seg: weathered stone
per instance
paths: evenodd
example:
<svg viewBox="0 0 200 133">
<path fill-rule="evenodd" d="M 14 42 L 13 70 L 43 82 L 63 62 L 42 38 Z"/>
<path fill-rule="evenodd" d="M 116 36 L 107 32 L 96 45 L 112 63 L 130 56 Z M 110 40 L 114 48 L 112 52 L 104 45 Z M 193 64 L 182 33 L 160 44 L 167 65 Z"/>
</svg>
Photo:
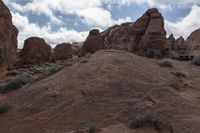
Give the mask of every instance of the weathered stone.
<svg viewBox="0 0 200 133">
<path fill-rule="evenodd" d="M 38 64 L 46 62 L 50 62 L 51 60 L 52 53 L 51 51 L 51 47 L 46 43 L 44 39 L 37 37 L 32 37 L 30 38 L 29 38 L 25 40 L 23 49 L 21 50 L 19 55 L 20 57 L 20 65 L 27 65 Z"/>
<path fill-rule="evenodd" d="M 99 50 L 104 49 L 104 41 L 102 35 L 101 37 L 98 29 L 94 29 L 90 31 L 89 35 L 83 45 L 83 54 L 90 53 L 94 53 Z"/>
<path fill-rule="evenodd" d="M 0 72 L 4 71 L 5 70 L 8 68 L 12 68 L 14 66 L 16 59 L 17 39 L 18 31 L 16 27 L 14 26 L 12 22 L 12 18 L 11 14 L 9 10 L 1 0 L 0 2 Z"/>
<path fill-rule="evenodd" d="M 68 59 L 72 58 L 72 51 L 73 53 L 71 46 L 71 44 L 69 43 L 65 43 L 61 44 L 58 44 L 55 48 L 53 52 L 53 60 L 56 61 L 61 60 Z"/>
</svg>

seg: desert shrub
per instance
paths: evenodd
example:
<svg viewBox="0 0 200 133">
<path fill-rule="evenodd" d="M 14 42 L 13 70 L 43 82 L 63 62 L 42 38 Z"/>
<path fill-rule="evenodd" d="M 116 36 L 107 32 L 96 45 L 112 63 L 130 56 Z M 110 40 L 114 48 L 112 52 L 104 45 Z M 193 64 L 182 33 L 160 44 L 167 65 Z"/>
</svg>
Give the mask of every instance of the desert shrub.
<svg viewBox="0 0 200 133">
<path fill-rule="evenodd" d="M 134 119 L 130 121 L 129 126 L 132 128 L 139 128 L 143 126 L 148 120 L 148 118 L 147 114 L 142 114 L 138 116 L 137 115 L 136 119 Z"/>
<path fill-rule="evenodd" d="M 0 93 L 4 93 L 8 92 L 12 90 L 15 90 L 20 88 L 24 85 L 32 81 L 33 80 L 33 76 L 27 73 L 26 73 L 24 74 L 23 74 L 19 76 L 18 76 L 15 78 L 5 83 L 1 84 L 0 85 Z"/>
<path fill-rule="evenodd" d="M 177 70 L 179 71 L 176 71 L 175 75 L 178 77 L 184 77 L 184 78 L 188 77 L 188 73 L 186 71 L 182 70 Z"/>
<path fill-rule="evenodd" d="M 45 75 L 50 76 L 60 71 L 62 68 L 57 66 L 51 66 L 53 67 L 48 67 L 45 72 Z"/>
<path fill-rule="evenodd" d="M 83 63 L 88 63 L 88 60 L 84 59 L 85 60 L 81 60 L 80 63 L 85 64 Z"/>
<path fill-rule="evenodd" d="M 169 133 L 173 133 L 172 127 L 165 123 L 162 122 L 158 119 L 159 118 L 151 114 L 143 113 L 141 114 L 137 117 L 136 118 L 136 119 L 131 120 L 129 124 L 129 127 L 132 128 L 140 128 L 144 126 L 144 125 L 148 123 L 153 125 L 156 129 L 160 131 Z"/>
<path fill-rule="evenodd" d="M 89 126 L 88 133 L 95 133 L 96 129 L 96 125 L 94 124 L 93 124 Z"/>
<path fill-rule="evenodd" d="M 0 114 L 2 114 L 8 111 L 11 107 L 11 106 L 10 102 L 7 101 L 7 102 L 0 103 Z"/>
<path fill-rule="evenodd" d="M 199 56 L 195 56 L 193 60 L 192 59 L 192 64 L 195 65 L 200 66 L 200 54 Z"/>
<path fill-rule="evenodd" d="M 159 63 L 160 66 L 167 67 L 172 67 L 173 69 L 174 65 L 174 62 L 170 59 L 162 59 Z"/>
<path fill-rule="evenodd" d="M 7 76 L 15 76 L 19 73 L 18 72 L 17 70 L 13 70 L 8 72 L 7 71 Z"/>
</svg>

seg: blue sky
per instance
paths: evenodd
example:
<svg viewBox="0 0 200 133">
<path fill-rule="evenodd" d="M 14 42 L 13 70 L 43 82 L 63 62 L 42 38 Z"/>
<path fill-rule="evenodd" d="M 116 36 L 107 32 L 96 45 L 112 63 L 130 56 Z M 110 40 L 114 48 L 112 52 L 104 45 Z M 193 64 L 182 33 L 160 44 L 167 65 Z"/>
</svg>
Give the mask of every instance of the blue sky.
<svg viewBox="0 0 200 133">
<path fill-rule="evenodd" d="M 115 24 L 118 24 L 129 21 L 134 21 L 138 18 L 149 8 L 156 7 L 163 15 L 165 19 L 165 27 L 168 34 L 174 33 L 175 37 L 182 36 L 186 38 L 191 32 L 199 28 L 200 28 L 200 0 L 178 0 L 174 1 L 170 0 L 53 0 L 3 0 L 12 12 L 14 26 L 15 24 L 20 31 L 18 39 L 19 43 L 19 47 L 22 47 L 24 39 L 32 36 L 36 36 L 43 37 L 53 48 L 57 43 L 80 41 L 84 41 L 87 35 L 89 30 L 93 28 L 98 28 L 103 30 Z"/>
</svg>

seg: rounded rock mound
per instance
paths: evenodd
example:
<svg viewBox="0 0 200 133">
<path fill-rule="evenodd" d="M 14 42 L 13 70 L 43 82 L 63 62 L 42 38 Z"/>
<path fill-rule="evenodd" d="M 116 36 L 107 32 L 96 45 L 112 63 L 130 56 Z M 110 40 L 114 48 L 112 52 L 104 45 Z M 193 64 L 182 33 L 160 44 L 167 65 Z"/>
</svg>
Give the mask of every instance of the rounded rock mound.
<svg viewBox="0 0 200 133">
<path fill-rule="evenodd" d="M 51 51 L 51 47 L 46 43 L 44 39 L 37 37 L 33 37 L 26 39 L 24 42 L 24 46 L 22 50 L 21 50 L 19 54 L 20 62 L 19 60 L 21 66 L 25 65 L 29 65 L 38 64 L 46 62 L 51 62 L 52 53 Z"/>
</svg>

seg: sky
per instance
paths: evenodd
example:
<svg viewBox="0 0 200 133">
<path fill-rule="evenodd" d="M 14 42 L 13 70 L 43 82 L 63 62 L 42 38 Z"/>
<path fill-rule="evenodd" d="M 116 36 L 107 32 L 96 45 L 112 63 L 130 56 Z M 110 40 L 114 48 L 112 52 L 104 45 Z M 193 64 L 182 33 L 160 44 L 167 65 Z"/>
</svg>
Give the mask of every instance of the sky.
<svg viewBox="0 0 200 133">
<path fill-rule="evenodd" d="M 45 39 L 47 43 L 53 47 L 57 44 L 67 42 L 80 42 L 85 40 L 87 36 L 89 31 L 94 28 L 97 28 L 101 30 L 104 30 L 113 25 L 118 24 L 125 22 L 136 21 L 144 12 L 150 8 L 158 8 L 161 13 L 162 13 L 165 20 L 165 28 L 168 35 L 173 33 L 176 38 L 183 36 L 185 39 L 193 31 L 200 28 L 200 0 L 3 0 L 10 10 L 12 14 L 13 20 L 13 24 L 17 27 L 19 31 L 18 42 L 19 48 L 23 47 L 24 40 L 30 37 L 35 36 L 41 37 Z"/>
</svg>

